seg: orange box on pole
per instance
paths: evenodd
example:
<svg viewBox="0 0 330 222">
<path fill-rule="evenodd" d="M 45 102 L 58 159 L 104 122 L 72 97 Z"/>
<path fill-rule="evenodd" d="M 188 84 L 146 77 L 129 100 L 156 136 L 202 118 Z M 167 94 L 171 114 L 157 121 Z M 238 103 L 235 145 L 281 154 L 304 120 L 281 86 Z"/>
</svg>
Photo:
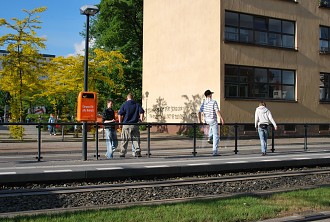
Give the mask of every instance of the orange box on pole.
<svg viewBox="0 0 330 222">
<path fill-rule="evenodd" d="M 80 92 L 78 96 L 77 115 L 77 121 L 94 121 L 94 123 L 97 119 L 97 94 L 94 92 Z"/>
</svg>

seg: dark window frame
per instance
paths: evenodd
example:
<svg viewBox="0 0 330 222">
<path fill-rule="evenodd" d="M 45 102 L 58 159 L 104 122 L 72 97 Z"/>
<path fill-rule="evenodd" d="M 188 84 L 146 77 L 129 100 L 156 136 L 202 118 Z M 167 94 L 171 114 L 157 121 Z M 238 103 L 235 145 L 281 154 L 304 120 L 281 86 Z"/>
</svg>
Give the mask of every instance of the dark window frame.
<svg viewBox="0 0 330 222">
<path fill-rule="evenodd" d="M 247 44 L 277 48 L 285 49 L 296 50 L 296 22 L 289 20 L 269 17 L 238 12 L 226 10 L 225 11 L 225 34 L 224 38 L 225 42 L 233 42 Z M 252 16 L 252 28 L 249 28 L 243 25 L 241 18 L 241 16 Z M 237 14 L 238 18 L 238 25 L 230 24 L 226 23 L 228 21 L 230 21 L 226 19 L 229 18 L 229 13 Z M 270 21 L 279 21 L 281 24 L 281 31 L 270 30 Z M 293 27 L 293 32 L 287 33 L 283 28 L 285 25 L 285 23 L 292 23 Z M 250 37 L 245 34 L 247 32 L 252 32 L 252 37 L 247 40 L 240 37 Z M 229 31 L 234 29 L 238 30 L 235 34 Z M 280 38 L 274 38 L 274 36 L 279 36 Z M 231 35 L 239 36 L 237 38 Z M 242 34 L 242 32 L 246 32 Z"/>
<path fill-rule="evenodd" d="M 322 72 L 320 74 L 320 87 L 319 85 L 320 93 L 320 102 L 326 102 L 326 103 L 330 102 L 330 73 L 326 73 Z M 323 82 L 323 85 L 321 85 L 321 82 Z"/>
<path fill-rule="evenodd" d="M 322 8 L 330 8 L 330 0 L 319 0 L 319 7 Z"/>
<path fill-rule="evenodd" d="M 320 54 L 330 54 L 330 27 L 326 26 L 320 25 L 319 29 L 320 33 L 319 38 L 319 46 Z M 327 29 L 327 37 L 323 37 L 322 33 L 324 33 L 321 31 L 325 29 L 326 31 Z M 327 42 L 328 46 L 326 47 L 322 47 L 322 44 L 320 43 L 324 42 L 322 41 Z"/>
<path fill-rule="evenodd" d="M 294 70 L 273 68 L 265 67 L 245 66 L 229 64 L 225 64 L 225 79 L 224 83 L 225 87 L 225 99 L 256 99 L 260 100 L 260 99 L 276 101 L 295 101 L 296 99 L 295 95 L 296 85 L 296 71 Z M 290 75 L 291 72 L 293 78 L 284 78 Z"/>
</svg>

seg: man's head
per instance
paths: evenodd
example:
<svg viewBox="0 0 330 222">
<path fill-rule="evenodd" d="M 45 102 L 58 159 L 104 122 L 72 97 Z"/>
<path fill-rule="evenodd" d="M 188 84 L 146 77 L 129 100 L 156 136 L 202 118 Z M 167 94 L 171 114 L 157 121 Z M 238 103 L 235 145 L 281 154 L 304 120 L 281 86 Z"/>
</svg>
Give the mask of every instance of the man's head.
<svg viewBox="0 0 330 222">
<path fill-rule="evenodd" d="M 209 91 L 211 90 L 206 90 L 204 93 L 205 97 L 211 97 L 214 92 Z"/>
<path fill-rule="evenodd" d="M 112 108 L 113 102 L 113 100 L 109 99 L 107 101 L 107 106 L 108 108 Z"/>
<path fill-rule="evenodd" d="M 132 100 L 133 98 L 133 97 L 132 93 L 128 93 L 127 98 L 127 100 Z"/>
</svg>

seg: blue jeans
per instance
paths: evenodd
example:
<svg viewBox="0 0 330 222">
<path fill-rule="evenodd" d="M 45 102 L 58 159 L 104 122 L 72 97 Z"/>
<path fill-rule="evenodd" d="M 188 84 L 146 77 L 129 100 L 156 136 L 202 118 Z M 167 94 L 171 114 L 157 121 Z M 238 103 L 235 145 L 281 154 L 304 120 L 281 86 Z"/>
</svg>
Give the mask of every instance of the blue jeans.
<svg viewBox="0 0 330 222">
<path fill-rule="evenodd" d="M 262 153 L 266 153 L 267 151 L 267 146 L 268 132 L 268 128 L 266 129 L 261 129 L 259 126 L 258 128 L 258 132 L 260 140 L 261 146 L 261 151 Z"/>
<path fill-rule="evenodd" d="M 106 142 L 107 150 L 106 157 L 109 159 L 113 158 L 113 153 L 117 147 L 118 145 L 118 141 L 117 137 L 116 130 L 112 128 L 106 128 L 105 131 Z"/>
<path fill-rule="evenodd" d="M 215 119 L 211 120 L 206 120 L 206 122 L 209 126 L 210 127 L 209 132 L 209 137 L 212 138 L 213 138 L 213 155 L 217 155 L 218 153 L 218 146 L 220 138 L 219 135 L 218 124 L 217 120 L 213 120 Z"/>
</svg>

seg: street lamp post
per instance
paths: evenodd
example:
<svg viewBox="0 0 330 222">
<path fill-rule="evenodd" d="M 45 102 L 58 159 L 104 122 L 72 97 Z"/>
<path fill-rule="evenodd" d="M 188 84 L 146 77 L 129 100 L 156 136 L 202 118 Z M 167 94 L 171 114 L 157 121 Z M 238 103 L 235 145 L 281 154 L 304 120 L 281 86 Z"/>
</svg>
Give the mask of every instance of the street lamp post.
<svg viewBox="0 0 330 222">
<path fill-rule="evenodd" d="M 99 12 L 99 8 L 97 6 L 91 5 L 85 5 L 80 8 L 80 14 L 85 15 L 86 15 L 86 29 L 85 48 L 84 67 L 84 91 L 87 92 L 88 90 L 88 59 L 89 39 L 89 17 L 94 15 Z M 85 120 L 83 123 L 83 132 L 82 153 L 82 158 L 83 160 L 87 160 L 87 123 Z"/>
</svg>

